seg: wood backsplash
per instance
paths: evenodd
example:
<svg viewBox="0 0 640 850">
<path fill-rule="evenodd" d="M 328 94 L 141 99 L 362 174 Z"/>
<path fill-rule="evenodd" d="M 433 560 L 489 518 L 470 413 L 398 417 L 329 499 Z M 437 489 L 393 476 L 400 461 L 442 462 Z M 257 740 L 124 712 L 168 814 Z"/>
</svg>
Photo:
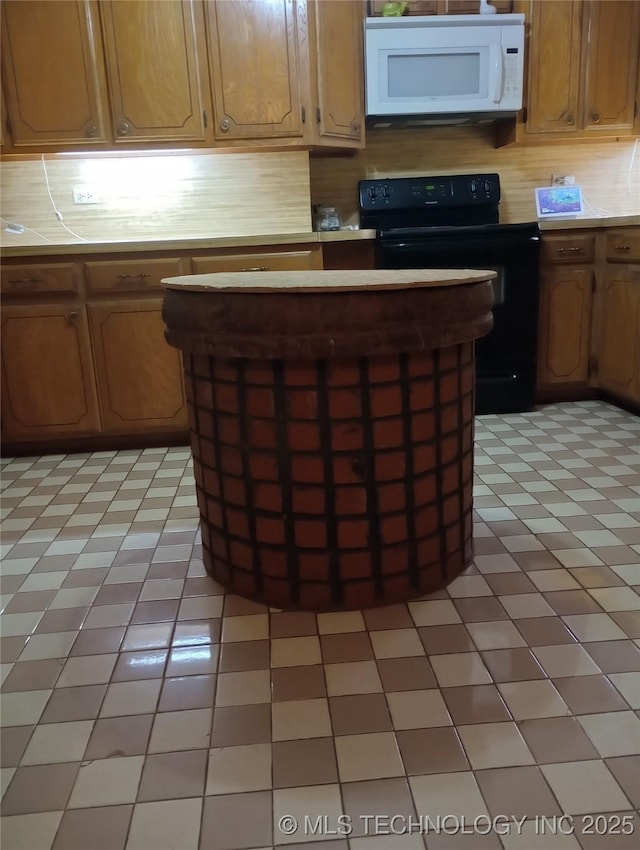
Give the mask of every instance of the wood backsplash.
<svg viewBox="0 0 640 850">
<path fill-rule="evenodd" d="M 421 130 L 368 130 L 365 150 L 349 158 L 311 159 L 311 193 L 314 204 L 326 204 L 338 207 L 345 224 L 357 224 L 357 185 L 359 180 L 389 177 L 432 176 L 460 173 L 495 172 L 500 175 L 502 188 L 501 219 L 504 224 L 537 220 L 533 188 L 549 185 L 551 174 L 573 174 L 584 193 L 586 213 L 591 217 L 614 215 L 640 214 L 640 151 L 636 142 L 565 144 L 550 143 L 537 146 L 512 146 L 495 149 L 493 127 L 476 126 L 467 128 L 432 128 Z"/>
<path fill-rule="evenodd" d="M 246 236 L 296 233 L 311 231 L 311 215 L 308 155 L 306 151 L 187 153 L 82 157 L 58 155 L 22 160 L 4 160 L 1 169 L 2 207 L 2 244 L 7 245 L 67 244 L 82 241 L 115 241 Z M 91 187 L 104 197 L 103 204 L 73 205 L 72 187 Z M 6 232 L 7 221 L 27 228 L 20 236 Z M 63 223 L 81 238 L 77 239 L 64 228 Z M 62 214 L 62 222 L 55 216 L 55 208 Z"/>
</svg>

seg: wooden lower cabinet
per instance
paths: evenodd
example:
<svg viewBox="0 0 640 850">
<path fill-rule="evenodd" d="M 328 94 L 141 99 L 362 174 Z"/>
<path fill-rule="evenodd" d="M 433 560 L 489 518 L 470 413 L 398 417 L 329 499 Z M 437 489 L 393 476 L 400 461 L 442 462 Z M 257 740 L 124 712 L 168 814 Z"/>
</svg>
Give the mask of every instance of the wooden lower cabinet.
<svg viewBox="0 0 640 850">
<path fill-rule="evenodd" d="M 86 310 L 83 304 L 66 304 L 2 306 L 2 438 L 7 441 L 28 441 L 34 439 L 50 439 L 97 434 L 101 428 L 94 376 Z"/>
<path fill-rule="evenodd" d="M 598 387 L 632 403 L 640 404 L 640 265 L 610 264 L 604 270 L 600 298 L 600 326 L 597 344 Z"/>
<path fill-rule="evenodd" d="M 542 270 L 541 275 L 539 330 L 538 387 L 542 389 L 555 385 L 576 384 L 587 386 L 589 377 L 589 364 L 591 328 L 593 271 L 592 267 L 553 266 Z"/>
<path fill-rule="evenodd" d="M 180 352 L 168 345 L 164 337 L 164 325 L 161 314 L 162 302 L 160 298 L 147 300 L 124 300 L 90 303 L 88 307 L 103 430 L 108 432 L 132 434 L 156 430 L 175 431 L 188 428 Z"/>
</svg>

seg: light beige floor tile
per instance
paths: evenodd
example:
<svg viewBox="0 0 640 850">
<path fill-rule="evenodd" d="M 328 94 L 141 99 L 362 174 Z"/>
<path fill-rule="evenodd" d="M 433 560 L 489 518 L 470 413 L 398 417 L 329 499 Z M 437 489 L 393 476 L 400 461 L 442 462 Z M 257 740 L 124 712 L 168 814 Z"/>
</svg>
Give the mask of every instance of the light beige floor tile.
<svg viewBox="0 0 640 850">
<path fill-rule="evenodd" d="M 152 580 L 146 581 L 141 591 L 139 598 L 140 601 L 145 601 L 180 598 L 182 594 L 184 586 L 184 580 L 180 579 L 162 579 L 158 580 Z"/>
<path fill-rule="evenodd" d="M 389 658 L 418 656 L 426 654 L 424 648 L 416 629 L 385 629 L 387 630 L 374 631 L 369 634 L 376 658 Z"/>
<path fill-rule="evenodd" d="M 405 691 L 386 694 L 394 728 L 397 730 L 416 729 L 439 726 L 451 725 L 452 721 L 440 692 L 438 689 Z"/>
<path fill-rule="evenodd" d="M 640 720 L 633 711 L 623 711 L 577 716 L 578 721 L 602 757 L 611 757 L 636 754 L 640 754 Z"/>
<path fill-rule="evenodd" d="M 489 574 L 505 572 L 515 572 L 520 571 L 519 565 L 510 554 L 502 553 L 493 555 L 476 555 L 474 558 L 474 563 L 478 569 L 482 574 Z"/>
<path fill-rule="evenodd" d="M 419 834 L 386 834 L 386 830 L 391 830 L 391 826 L 386 826 L 385 820 L 384 832 L 379 822 L 372 818 L 365 821 L 371 824 L 371 831 L 376 829 L 382 833 L 359 838 L 349 838 L 349 850 L 424 850 L 425 845 Z M 400 820 L 393 823 L 393 828 L 399 832 L 402 828 Z"/>
<path fill-rule="evenodd" d="M 606 611 L 621 611 L 640 610 L 640 597 L 632 588 L 618 587 L 610 588 L 589 588 L 588 592 L 601 606 Z"/>
<path fill-rule="evenodd" d="M 327 836 L 321 832 L 315 835 L 305 828 L 305 824 L 313 824 L 320 818 L 320 823 L 326 823 L 328 830 L 339 830 L 339 817 L 344 815 L 339 787 L 336 783 L 274 790 L 273 795 L 273 840 L 276 845 L 308 842 L 312 847 L 312 842 L 325 840 Z M 282 819 L 289 815 L 298 826 L 290 835 L 279 826 L 286 824 Z"/>
<path fill-rule="evenodd" d="M 480 575 L 462 575 L 455 579 L 452 583 L 447 586 L 447 591 L 452 598 L 462 598 L 482 596 L 492 596 L 492 591 L 485 579 Z"/>
<path fill-rule="evenodd" d="M 2 841 L 7 850 L 50 850 L 63 814 L 62 810 L 41 813 L 3 817 L 2 822 Z"/>
<path fill-rule="evenodd" d="M 567 590 L 580 589 L 580 585 L 566 569 L 553 569 L 551 570 L 543 570 L 533 571 L 529 576 L 532 581 L 540 591 L 546 591 Z"/>
<path fill-rule="evenodd" d="M 278 741 L 331 736 L 331 723 L 327 699 L 309 699 L 277 702 L 272 705 L 272 740 Z"/>
<path fill-rule="evenodd" d="M 383 778 L 403 775 L 404 771 L 395 735 L 391 732 L 382 732 L 353 735 L 340 736 L 335 739 L 336 751 L 340 781 L 345 782 Z"/>
<path fill-rule="evenodd" d="M 334 634 L 361 631 L 365 629 L 365 625 L 361 611 L 347 611 L 345 612 L 339 612 L 321 613 L 317 615 L 318 628 L 319 634 Z"/>
<path fill-rule="evenodd" d="M 77 636 L 77 632 L 73 631 L 68 631 L 49 634 L 38 634 L 32 635 L 27 644 L 20 657 L 20 661 L 42 660 L 54 658 L 66 658 Z"/>
<path fill-rule="evenodd" d="M 91 605 L 98 591 L 98 587 L 82 587 L 78 588 L 60 589 L 48 607 L 51 611 L 63 608 L 73 608 Z"/>
<path fill-rule="evenodd" d="M 630 706 L 634 709 L 640 709 L 640 673 L 636 672 L 627 672 L 621 673 L 609 674 L 608 677 Z"/>
<path fill-rule="evenodd" d="M 526 646 L 524 639 L 513 623 L 509 621 L 492 621 L 488 622 L 466 623 L 467 628 L 474 642 L 479 650 L 507 648 Z M 510 600 L 516 597 L 505 597 Z"/>
<path fill-rule="evenodd" d="M 0 769 L 0 799 L 3 797 L 12 780 L 17 768 L 15 767 L 5 767 Z"/>
<path fill-rule="evenodd" d="M 543 765 L 541 769 L 565 813 L 572 815 L 603 812 L 614 812 L 631 809 L 631 805 L 611 773 L 603 762 L 594 760 L 559 764 Z"/>
<path fill-rule="evenodd" d="M 464 816 L 469 819 L 484 815 L 488 815 L 488 811 L 475 778 L 472 772 L 452 773 L 410 777 L 409 781 L 418 815 L 422 817 L 430 816 L 434 820 L 438 815 L 442 817 L 455 813 L 458 818 Z"/>
<path fill-rule="evenodd" d="M 410 602 L 408 605 L 411 615 L 417 627 L 448 624 L 453 623 L 460 623 L 461 619 L 451 600 L 428 600 L 423 601 Z"/>
<path fill-rule="evenodd" d="M 134 807 L 126 850 L 180 850 L 198 850 L 202 804 L 202 798 L 181 799 L 158 802 L 139 803 Z"/>
<path fill-rule="evenodd" d="M 581 645 L 574 644 L 559 645 L 536 647 L 532 650 L 548 676 L 552 678 L 575 676 L 593 675 L 601 672 L 595 663 Z"/>
<path fill-rule="evenodd" d="M 475 652 L 463 652 L 431 656 L 430 661 L 440 687 L 449 687 L 491 683 L 491 677 L 479 654 Z"/>
<path fill-rule="evenodd" d="M 270 789 L 272 785 L 272 766 L 271 745 L 267 743 L 211 749 L 209 756 L 207 779 L 205 795 L 213 795 L 250 792 Z"/>
<path fill-rule="evenodd" d="M 623 564 L 621 565 L 612 565 L 611 568 L 625 583 L 632 586 L 636 586 L 640 585 L 640 565 L 636 564 Z"/>
<path fill-rule="evenodd" d="M 315 635 L 310 636 L 283 638 L 271 639 L 271 666 L 275 668 L 321 664 L 322 660 L 319 638 Z M 230 622 L 226 618 L 225 623 Z"/>
<path fill-rule="evenodd" d="M 261 640 L 269 638 L 269 625 L 268 614 L 256 614 L 254 615 L 228 617 L 224 619 L 223 624 L 222 638 L 223 642 L 231 642 Z M 211 597 L 215 599 L 219 597 Z"/>
<path fill-rule="evenodd" d="M 564 816 L 564 820 L 558 822 L 558 828 L 554 830 L 553 819 L 549 826 L 543 825 L 541 821 L 534 819 L 529 819 L 520 827 L 515 827 L 506 834 L 501 834 L 501 839 L 506 850 L 582 850 L 575 835 L 569 831 L 576 828 L 571 820 L 571 816 Z"/>
<path fill-rule="evenodd" d="M 122 651 L 136 651 L 148 649 L 161 648 L 169 646 L 171 636 L 174 626 L 172 622 L 140 625 L 133 625 L 128 628 L 123 642 L 121 648 Z"/>
<path fill-rule="evenodd" d="M 52 690 L 38 690 L 25 692 L 6 693 L 0 695 L 0 721 L 3 726 L 23 726 L 37 723 L 51 695 Z"/>
<path fill-rule="evenodd" d="M 535 761 L 519 731 L 515 723 L 507 722 L 486 723 L 458 726 L 457 729 L 472 767 L 476 769 L 534 764 Z"/>
<path fill-rule="evenodd" d="M 68 659 L 58 680 L 56 687 L 67 687 L 107 683 L 110 679 L 118 656 L 114 653 L 98 655 L 73 657 Z"/>
<path fill-rule="evenodd" d="M 203 749 L 209 747 L 212 717 L 212 709 L 197 709 L 156 714 L 152 730 L 148 749 L 150 753 L 156 753 L 192 749 Z"/>
<path fill-rule="evenodd" d="M 162 683 L 161 679 L 116 682 L 109 685 L 100 713 L 100 717 L 112 717 L 141 714 L 146 714 L 155 712 L 158 704 L 158 700 Z"/>
<path fill-rule="evenodd" d="M 530 681 L 503 683 L 497 686 L 511 713 L 516 721 L 537 718 L 565 716 L 570 713 L 566 704 L 552 684 L 547 680 Z"/>
<path fill-rule="evenodd" d="M 324 668 L 326 679 L 328 696 L 335 696 L 381 692 L 383 688 L 375 661 L 361 661 L 330 664 L 325 664 Z"/>
<path fill-rule="evenodd" d="M 37 626 L 44 612 L 26 612 L 28 613 L 3 614 L 2 619 L 2 636 L 7 637 L 25 635 L 30 635 Z M 3 568 L 3 575 L 8 575 Z"/>
<path fill-rule="evenodd" d="M 514 619 L 520 619 L 549 616 L 555 616 L 555 611 L 544 598 L 540 593 L 527 593 L 508 595 L 499 597 L 501 603 L 509 615 Z M 532 571 L 530 575 L 535 576 L 537 571 Z M 551 570 L 543 572 L 558 572 L 555 570 Z"/>
<path fill-rule="evenodd" d="M 562 618 L 580 642 L 585 642 L 622 639 L 626 638 L 626 634 L 609 615 L 604 614 L 589 614 L 567 615 Z"/>
<path fill-rule="evenodd" d="M 252 670 L 250 671 L 222 673 L 218 674 L 215 703 L 217 707 L 271 702 L 271 683 L 269 670 Z"/>
<path fill-rule="evenodd" d="M 135 801 L 145 756 L 135 756 L 109 759 L 94 760 L 81 766 L 68 804 L 68 808 L 82 808 L 131 803 Z"/>
<path fill-rule="evenodd" d="M 93 726 L 93 721 L 77 721 L 51 724 L 43 724 L 36 727 L 23 756 L 21 760 L 22 765 L 44 764 L 81 761 L 85 751 Z"/>
<path fill-rule="evenodd" d="M 224 599 L 223 595 L 215 596 L 200 596 L 185 598 L 181 602 L 178 614 L 178 620 L 201 619 L 211 619 L 221 617 L 223 608 Z M 233 637 L 226 636 L 225 640 L 233 640 Z M 233 626 L 228 633 L 233 635 Z M 264 625 L 258 627 L 264 631 Z M 241 627 L 236 625 L 236 630 Z"/>
<path fill-rule="evenodd" d="M 574 549 L 564 549 L 552 550 L 552 553 L 564 567 L 569 568 L 585 567 L 602 565 L 604 562 L 588 549 L 584 548 L 576 548 Z"/>
</svg>

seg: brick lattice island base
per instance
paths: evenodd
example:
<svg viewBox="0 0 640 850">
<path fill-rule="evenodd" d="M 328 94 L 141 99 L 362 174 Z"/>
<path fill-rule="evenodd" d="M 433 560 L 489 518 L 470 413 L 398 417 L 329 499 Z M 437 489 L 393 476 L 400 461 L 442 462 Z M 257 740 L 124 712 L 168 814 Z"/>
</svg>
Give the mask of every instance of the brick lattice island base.
<svg viewBox="0 0 640 850">
<path fill-rule="evenodd" d="M 278 607 L 321 611 L 360 608 L 406 600 L 435 590 L 457 577 L 472 557 L 472 510 L 474 374 L 474 339 L 491 329 L 492 272 L 465 271 L 306 272 L 203 275 L 167 280 L 164 311 L 168 341 L 183 350 L 195 477 L 200 512 L 204 562 L 208 573 L 232 592 Z"/>
</svg>

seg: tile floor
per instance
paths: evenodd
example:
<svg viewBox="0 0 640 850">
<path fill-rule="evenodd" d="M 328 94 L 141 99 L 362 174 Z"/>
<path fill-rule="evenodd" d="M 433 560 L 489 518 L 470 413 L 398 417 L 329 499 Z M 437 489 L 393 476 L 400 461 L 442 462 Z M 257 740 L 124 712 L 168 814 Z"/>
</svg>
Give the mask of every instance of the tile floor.
<svg viewBox="0 0 640 850">
<path fill-rule="evenodd" d="M 183 448 L 5 459 L 2 474 L 2 829 L 4 850 L 268 850 L 275 846 L 339 850 L 626 850 L 639 845 L 640 776 L 640 419 L 601 402 L 546 406 L 533 414 L 480 418 L 477 426 L 475 565 L 446 590 L 406 605 L 343 613 L 278 612 L 225 593 L 202 571 L 189 452 Z"/>
</svg>

